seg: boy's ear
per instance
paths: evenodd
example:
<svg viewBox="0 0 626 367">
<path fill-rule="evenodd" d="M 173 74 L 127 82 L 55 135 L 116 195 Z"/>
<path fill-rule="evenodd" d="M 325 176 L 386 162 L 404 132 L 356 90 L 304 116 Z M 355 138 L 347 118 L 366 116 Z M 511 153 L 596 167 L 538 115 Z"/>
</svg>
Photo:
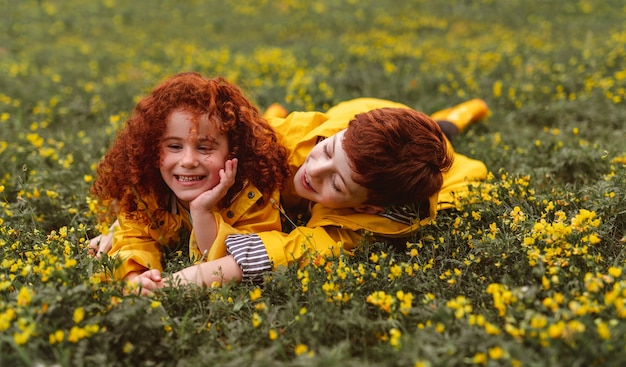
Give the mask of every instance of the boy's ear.
<svg viewBox="0 0 626 367">
<path fill-rule="evenodd" d="M 365 204 L 354 208 L 355 211 L 359 213 L 370 214 L 380 214 L 385 212 L 385 211 L 384 207 L 375 205 Z"/>
</svg>

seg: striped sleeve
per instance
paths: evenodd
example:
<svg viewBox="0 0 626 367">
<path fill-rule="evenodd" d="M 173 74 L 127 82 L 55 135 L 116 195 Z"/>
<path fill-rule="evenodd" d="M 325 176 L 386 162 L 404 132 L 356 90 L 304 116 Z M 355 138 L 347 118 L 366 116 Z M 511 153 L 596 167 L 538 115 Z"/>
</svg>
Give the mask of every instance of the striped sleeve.
<svg viewBox="0 0 626 367">
<path fill-rule="evenodd" d="M 236 262 L 243 271 L 243 280 L 246 280 L 255 282 L 262 281 L 264 274 L 272 270 L 272 266 L 266 249 L 260 237 L 255 234 L 238 234 L 234 235 L 230 235 L 226 238 L 225 243 L 228 253 L 233 255 Z"/>
</svg>

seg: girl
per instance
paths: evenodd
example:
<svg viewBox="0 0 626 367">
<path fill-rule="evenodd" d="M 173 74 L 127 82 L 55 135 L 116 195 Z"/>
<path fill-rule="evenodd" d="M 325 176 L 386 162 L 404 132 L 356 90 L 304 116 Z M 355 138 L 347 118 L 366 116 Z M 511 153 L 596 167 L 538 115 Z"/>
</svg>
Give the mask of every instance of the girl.
<svg viewBox="0 0 626 367">
<path fill-rule="evenodd" d="M 206 259 L 217 259 L 226 255 L 224 246 L 211 246 L 220 228 L 218 239 L 223 243 L 229 227 L 238 233 L 281 230 L 279 211 L 271 202 L 279 200 L 279 190 L 284 188 L 288 173 L 286 149 L 278 143 L 274 131 L 236 86 L 221 78 L 207 79 L 196 73 L 183 73 L 174 76 L 156 87 L 151 94 L 141 100 L 97 168 L 97 177 L 90 191 L 104 204 L 115 204 L 108 217 L 116 216 L 118 224 L 113 234 L 111 255 L 119 256 L 121 263 L 113 277 L 117 279 L 131 279 L 149 269 L 161 270 L 162 247 L 174 245 L 189 237 L 190 253 L 203 254 Z"/>
<path fill-rule="evenodd" d="M 235 234 L 231 229 L 220 226 L 219 231 L 224 230 L 232 234 L 226 238 L 227 256 L 217 260 L 201 263 L 177 272 L 165 281 L 159 271 L 147 271 L 133 281 L 144 294 L 167 285 L 171 280 L 175 284 L 193 284 L 206 285 L 224 281 L 259 280 L 266 272 L 295 262 L 304 263 L 318 257 L 349 253 L 362 242 L 363 234 L 367 232 L 382 237 L 406 237 L 433 219 L 437 210 L 453 207 L 453 193 L 464 190 L 470 181 L 485 179 L 487 171 L 483 163 L 455 153 L 438 124 L 430 118 L 401 104 L 375 99 L 358 99 L 340 104 L 324 114 L 315 112 L 295 112 L 284 118 L 269 119 L 279 135 L 279 141 L 289 149 L 290 154 L 288 160 L 292 176 L 288 187 L 281 192 L 281 198 L 290 218 L 301 218 L 296 213 L 309 213 L 309 219 L 289 232 L 273 231 Z M 443 124 L 457 132 L 463 130 L 469 123 L 483 117 L 489 111 L 482 100 L 473 100 L 437 114 L 438 118 L 448 121 Z"/>
</svg>

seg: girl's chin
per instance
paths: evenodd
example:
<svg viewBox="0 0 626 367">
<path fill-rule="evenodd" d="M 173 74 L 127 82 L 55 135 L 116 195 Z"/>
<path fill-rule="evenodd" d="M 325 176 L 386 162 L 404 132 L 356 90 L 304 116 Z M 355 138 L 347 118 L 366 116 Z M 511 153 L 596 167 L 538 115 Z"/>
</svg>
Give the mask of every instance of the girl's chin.
<svg viewBox="0 0 626 367">
<path fill-rule="evenodd" d="M 200 195 L 200 192 L 195 193 L 187 191 L 186 192 L 182 192 L 178 191 L 180 192 L 174 192 L 174 193 L 178 200 L 182 203 L 188 203 L 193 200 Z"/>
</svg>

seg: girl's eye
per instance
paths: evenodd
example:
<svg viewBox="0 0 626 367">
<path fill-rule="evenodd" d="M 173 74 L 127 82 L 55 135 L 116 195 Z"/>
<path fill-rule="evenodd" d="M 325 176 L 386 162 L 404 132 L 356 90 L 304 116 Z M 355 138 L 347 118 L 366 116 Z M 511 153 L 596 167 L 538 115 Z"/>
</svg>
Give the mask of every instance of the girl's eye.
<svg viewBox="0 0 626 367">
<path fill-rule="evenodd" d="M 340 193 L 342 192 L 333 180 L 332 185 L 333 189 L 337 192 Z"/>
<path fill-rule="evenodd" d="M 203 152 L 203 153 L 208 152 L 212 150 L 212 147 L 210 146 L 200 146 L 196 149 L 198 149 L 198 151 Z"/>
<path fill-rule="evenodd" d="M 178 144 L 171 144 L 167 145 L 168 148 L 174 150 L 178 150 L 182 149 L 182 145 Z"/>
</svg>

